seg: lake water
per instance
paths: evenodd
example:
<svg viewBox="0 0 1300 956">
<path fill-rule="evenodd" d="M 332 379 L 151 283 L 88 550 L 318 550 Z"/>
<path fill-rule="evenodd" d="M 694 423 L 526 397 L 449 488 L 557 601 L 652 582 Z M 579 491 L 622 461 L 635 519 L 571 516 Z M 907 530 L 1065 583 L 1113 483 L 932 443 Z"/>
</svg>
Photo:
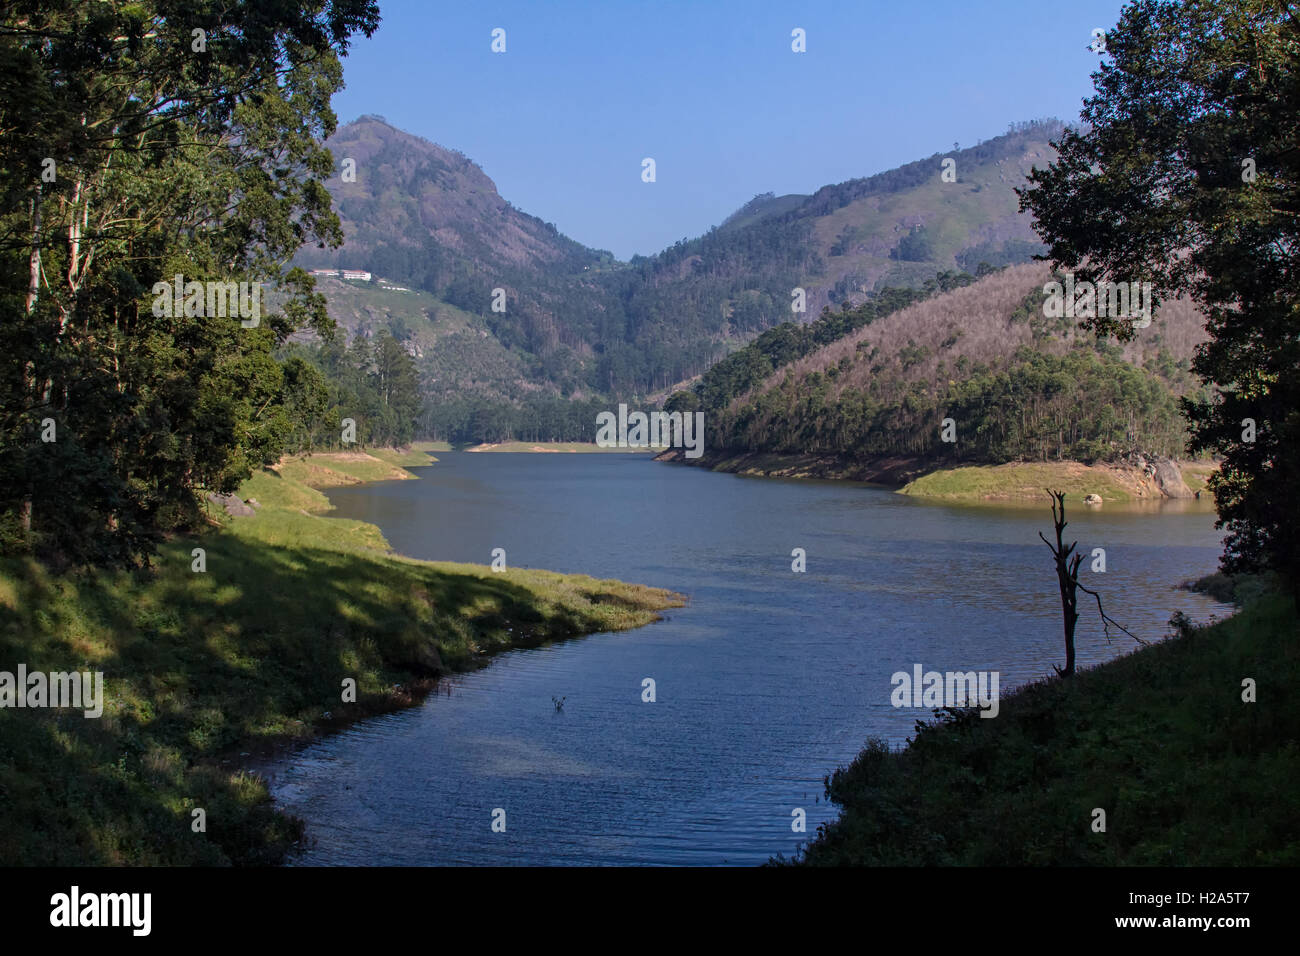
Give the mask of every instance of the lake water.
<svg viewBox="0 0 1300 956">
<path fill-rule="evenodd" d="M 377 523 L 395 549 L 413 557 L 489 564 L 493 548 L 505 548 L 508 563 L 662 586 L 690 595 L 690 605 L 647 627 L 498 655 L 487 668 L 448 680 L 420 707 L 370 720 L 302 750 L 273 768 L 272 792 L 283 807 L 305 818 L 312 845 L 293 862 L 315 865 L 579 864 L 757 865 L 777 853 L 790 854 L 836 811 L 823 798 L 823 776 L 854 758 L 869 735 L 902 744 L 929 710 L 891 707 L 891 674 L 921 664 L 925 670 L 998 671 L 1002 694 L 1062 663 L 1061 611 L 1051 555 L 1036 534 L 1051 529 L 1050 507 L 945 506 L 851 483 L 746 478 L 651 461 L 642 455 L 447 453 L 413 480 L 330 491 L 338 515 Z M 1175 608 L 1202 620 L 1228 610 L 1173 585 L 1215 569 L 1221 536 L 1207 502 L 1144 509 L 1070 507 L 1068 535 L 1086 556 L 1080 579 L 1103 592 L 1108 613 L 1144 639 L 1161 638 Z M 1082 603 L 1077 643 L 1081 667 L 1135 648 L 1122 633 L 1108 646 L 1093 608 Z M 791 572 L 793 548 L 806 549 L 807 573 Z M 1090 572 L 1094 547 L 1105 548 L 1106 573 Z M 796 807 L 807 813 L 807 834 L 791 832 Z M 656 702 L 642 702 L 642 679 L 655 680 Z M 496 808 L 505 810 L 505 833 L 491 829 Z M 563 712 L 555 712 L 551 697 L 568 697 Z"/>
</svg>

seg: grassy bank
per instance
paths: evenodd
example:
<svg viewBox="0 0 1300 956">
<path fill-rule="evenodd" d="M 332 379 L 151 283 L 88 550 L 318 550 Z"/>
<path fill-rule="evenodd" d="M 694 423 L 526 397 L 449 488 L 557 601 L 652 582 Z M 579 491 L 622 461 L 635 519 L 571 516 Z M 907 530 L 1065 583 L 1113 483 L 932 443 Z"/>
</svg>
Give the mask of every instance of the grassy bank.
<svg viewBox="0 0 1300 956">
<path fill-rule="evenodd" d="M 1097 494 L 1105 501 L 1155 500 L 1161 497 L 1159 491 L 1149 484 L 1138 469 L 1107 465 L 1088 465 L 1077 462 L 1019 463 L 941 468 L 913 480 L 901 489 L 902 493 L 919 497 L 967 501 L 1030 500 L 1043 499 L 1045 487 L 1058 488 L 1076 500 L 1088 494 Z"/>
<path fill-rule="evenodd" d="M 428 460 L 382 451 L 296 458 L 252 477 L 240 494 L 261 504 L 256 516 L 220 521 L 210 533 L 165 544 L 150 574 L 102 573 L 55 578 L 28 561 L 0 562 L 0 669 L 13 671 L 20 662 L 31 671 L 102 670 L 107 703 L 99 720 L 68 710 L 0 709 L 0 864 L 208 864 L 277 862 L 300 835 L 299 823 L 275 811 L 262 782 L 239 771 L 240 756 L 415 702 L 437 673 L 472 667 L 498 650 L 646 624 L 681 599 L 663 590 L 535 570 L 492 572 L 484 566 L 420 562 L 389 553 L 379 528 L 325 516 L 329 502 L 308 482 L 325 485 L 408 476 L 399 466 Z M 357 681 L 357 703 L 341 702 L 345 678 Z M 206 811 L 207 833 L 192 832 L 192 809 Z M 191 571 L 195 547 L 205 550 L 206 572 Z"/>
<path fill-rule="evenodd" d="M 967 717 L 924 724 L 904 750 L 892 750 L 882 741 L 870 741 L 857 760 L 829 777 L 827 793 L 843 809 L 840 820 L 821 829 L 801 861 L 815 865 L 1290 865 L 1300 862 L 1300 821 L 1296 817 L 1294 787 L 1300 776 L 1300 699 L 1300 630 L 1292 600 L 1261 596 L 1227 620 L 1202 628 L 1184 628 L 1179 636 L 1080 673 L 1071 681 L 1047 680 L 1002 698 L 998 718 Z M 1257 703 L 1242 702 L 1242 679 L 1257 681 Z M 1106 810 L 1106 832 L 1092 832 L 1093 808 Z"/>
<path fill-rule="evenodd" d="M 1018 462 L 999 465 L 973 465 L 954 467 L 936 467 L 935 463 L 909 455 L 845 460 L 834 456 L 749 452 L 712 451 L 695 460 L 686 459 L 679 449 L 672 449 L 657 456 L 659 460 L 693 464 L 715 471 L 759 477 L 829 479 L 877 483 L 896 487 L 902 493 L 921 498 L 967 502 L 1006 502 L 1042 500 L 1045 487 L 1060 488 L 1076 500 L 1088 494 L 1099 494 L 1105 502 L 1136 502 L 1164 500 L 1158 485 L 1139 468 L 1121 464 L 1086 464 L 1079 462 Z M 1205 492 L 1207 479 L 1217 466 L 1206 462 L 1178 463 L 1185 483 L 1191 491 Z"/>
<path fill-rule="evenodd" d="M 980 465 L 938 469 L 915 479 L 900 489 L 902 493 L 919 497 L 970 502 L 1024 501 L 1042 499 L 1045 487 L 1058 488 L 1076 500 L 1090 494 L 1097 494 L 1106 502 L 1145 502 L 1165 500 L 1157 483 L 1141 469 L 1130 465 L 1063 461 L 1059 462 L 1019 462 L 996 465 Z M 1178 466 L 1184 482 L 1192 492 L 1206 492 L 1206 480 L 1216 469 L 1215 464 L 1204 462 L 1182 462 Z"/>
</svg>

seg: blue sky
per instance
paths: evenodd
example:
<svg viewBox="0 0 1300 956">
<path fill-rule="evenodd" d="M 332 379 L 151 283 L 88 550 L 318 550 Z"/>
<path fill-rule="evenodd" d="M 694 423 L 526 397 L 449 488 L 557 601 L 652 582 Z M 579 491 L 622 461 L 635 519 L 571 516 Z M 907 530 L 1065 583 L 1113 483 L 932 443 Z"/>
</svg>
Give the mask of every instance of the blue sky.
<svg viewBox="0 0 1300 956">
<path fill-rule="evenodd" d="M 1089 50 L 1093 28 L 1110 28 L 1123 5 L 1121 0 L 917 0 L 782 3 L 757 0 L 457 2 L 379 0 L 384 23 L 371 39 L 358 39 L 345 63 L 346 88 L 334 98 L 342 123 L 368 113 L 466 155 L 481 166 L 507 200 L 588 246 L 612 250 L 619 258 L 652 254 L 679 239 L 701 235 L 759 192 L 802 193 L 998 135 L 1013 121 L 1052 116 L 1074 120 L 1099 58 Z M 791 30 L 806 30 L 807 53 L 791 52 Z M 641 182 L 642 158 L 655 158 L 657 182 Z M 491 53 L 491 32 L 506 30 L 506 53 Z"/>
</svg>

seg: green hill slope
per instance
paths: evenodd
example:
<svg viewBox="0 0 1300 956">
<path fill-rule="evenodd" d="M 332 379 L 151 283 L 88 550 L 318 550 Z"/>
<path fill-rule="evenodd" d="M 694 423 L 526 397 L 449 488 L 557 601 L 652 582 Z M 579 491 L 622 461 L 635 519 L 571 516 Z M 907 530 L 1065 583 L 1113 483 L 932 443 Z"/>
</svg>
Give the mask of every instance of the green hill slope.
<svg viewBox="0 0 1300 956">
<path fill-rule="evenodd" d="M 1073 320 L 1044 317 L 1042 287 L 1052 276 L 1046 265 L 1025 263 L 974 280 L 969 276 L 941 276 L 934 297 L 902 307 L 880 308 L 887 296 L 846 312 L 826 315 L 803 333 L 795 327 L 773 330 L 705 375 L 697 390 L 710 417 L 710 448 L 714 451 L 830 455 L 851 459 L 908 454 L 940 462 L 1000 462 L 1021 459 L 1110 459 L 1135 451 L 1178 456 L 1184 446 L 1184 425 L 1176 399 L 1198 387 L 1188 368 L 1194 347 L 1205 338 L 1202 316 L 1183 300 L 1167 303 L 1135 340 L 1122 348 L 1076 331 Z M 847 331 L 812 351 L 799 337 L 823 327 Z M 950 418 L 952 442 L 941 433 Z"/>
<path fill-rule="evenodd" d="M 490 400 L 513 401 L 537 391 L 534 372 L 523 351 L 509 349 L 494 335 L 483 317 L 448 304 L 421 290 L 393 291 L 375 283 L 353 283 L 331 278 L 317 278 L 317 290 L 326 296 L 330 313 L 349 340 L 358 335 L 370 338 L 384 329 L 394 336 L 416 360 L 425 397 L 436 401 L 471 394 Z M 559 394 L 555 386 L 543 381 L 545 393 Z"/>
</svg>

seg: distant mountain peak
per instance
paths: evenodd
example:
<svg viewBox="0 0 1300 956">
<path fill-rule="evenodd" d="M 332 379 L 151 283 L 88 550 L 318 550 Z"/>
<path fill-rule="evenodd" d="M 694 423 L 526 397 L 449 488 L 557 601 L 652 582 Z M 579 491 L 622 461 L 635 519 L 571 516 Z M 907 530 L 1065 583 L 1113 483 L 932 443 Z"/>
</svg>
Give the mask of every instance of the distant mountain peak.
<svg viewBox="0 0 1300 956">
<path fill-rule="evenodd" d="M 340 127 L 327 143 L 337 161 L 355 160 L 357 180 L 344 183 L 338 175 L 326 182 L 343 225 L 346 245 L 340 250 L 305 249 L 298 262 L 309 267 L 362 269 L 412 289 L 478 318 L 487 332 L 527 367 L 528 387 L 557 388 L 563 393 L 655 390 L 697 375 L 718 357 L 792 316 L 792 289 L 798 289 L 806 310 L 794 321 L 810 322 L 825 306 L 858 301 L 887 286 L 917 287 L 941 272 L 1024 262 L 1043 249 L 1013 191 L 1031 168 L 1051 161 L 1051 140 L 1064 127 L 1056 120 L 1012 124 L 1007 133 L 953 153 L 939 153 L 884 172 L 821 187 L 811 194 L 758 193 L 709 233 L 626 263 L 562 235 L 555 227 L 510 205 L 484 170 L 462 153 L 396 127 L 376 114 L 365 114 Z M 940 158 L 956 157 L 957 181 L 941 180 Z"/>
</svg>

